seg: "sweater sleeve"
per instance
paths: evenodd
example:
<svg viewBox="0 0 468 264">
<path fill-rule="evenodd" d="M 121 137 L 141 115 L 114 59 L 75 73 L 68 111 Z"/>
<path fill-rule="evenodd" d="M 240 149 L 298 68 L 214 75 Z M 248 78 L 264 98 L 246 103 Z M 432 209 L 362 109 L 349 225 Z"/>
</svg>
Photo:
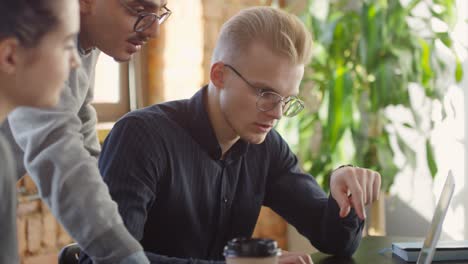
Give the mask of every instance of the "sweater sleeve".
<svg viewBox="0 0 468 264">
<path fill-rule="evenodd" d="M 100 152 L 101 148 L 98 139 L 96 126 L 97 124 L 97 114 L 95 109 L 91 104 L 93 99 L 94 89 L 92 85 L 94 82 L 94 70 L 90 78 L 90 89 L 88 89 L 84 102 L 78 112 L 78 116 L 82 124 L 80 133 L 83 135 L 83 141 L 85 149 L 90 153 L 90 155 L 98 159 Z"/>
<path fill-rule="evenodd" d="M 96 263 L 116 263 L 136 252 L 141 251 L 142 247 L 131 235 L 124 226 L 115 202 L 111 198 L 106 185 L 101 178 L 97 164 L 97 158 L 98 152 L 96 134 L 90 131 L 95 128 L 96 117 L 91 108 L 88 91 L 92 86 L 89 77 L 89 69 L 94 68 L 95 60 L 84 60 L 82 66 L 72 72 L 61 94 L 59 103 L 56 107 L 48 109 L 39 109 L 23 107 L 18 109 L 11 113 L 8 119 L 12 134 L 19 147 L 24 153 L 24 164 L 27 171 L 35 182 L 38 188 L 40 196 L 50 208 L 53 214 L 77 243 L 90 255 Z"/>
<path fill-rule="evenodd" d="M 13 171 L 13 165 L 12 154 L 10 150 L 10 147 L 4 139 L 2 134 L 0 132 L 0 209 L 0 263 L 19 263 L 18 253 L 18 249 L 16 229 L 16 180 Z"/>
</svg>

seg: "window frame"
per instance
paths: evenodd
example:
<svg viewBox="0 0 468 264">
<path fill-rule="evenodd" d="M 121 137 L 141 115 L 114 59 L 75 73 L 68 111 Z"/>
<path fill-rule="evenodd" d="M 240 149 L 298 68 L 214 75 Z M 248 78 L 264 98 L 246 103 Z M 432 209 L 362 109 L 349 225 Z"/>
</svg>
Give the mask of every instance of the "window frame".
<svg viewBox="0 0 468 264">
<path fill-rule="evenodd" d="M 119 101 L 115 103 L 92 103 L 96 111 L 99 123 L 106 122 L 114 122 L 118 120 L 122 116 L 130 111 L 129 74 L 129 66 L 128 62 L 126 63 L 119 63 Z"/>
</svg>

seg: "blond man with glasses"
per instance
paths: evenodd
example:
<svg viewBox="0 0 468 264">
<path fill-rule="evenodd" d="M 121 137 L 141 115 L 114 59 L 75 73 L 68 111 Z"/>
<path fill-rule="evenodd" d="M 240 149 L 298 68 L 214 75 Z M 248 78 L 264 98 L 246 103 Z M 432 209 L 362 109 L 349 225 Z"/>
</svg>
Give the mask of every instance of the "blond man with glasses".
<svg viewBox="0 0 468 264">
<path fill-rule="evenodd" d="M 365 218 L 364 207 L 379 198 L 380 176 L 377 172 L 351 166 L 338 167 L 331 176 L 331 196 L 325 194 L 313 177 L 302 172 L 297 158 L 274 128 L 282 117 L 295 117 L 305 106 L 298 96 L 300 82 L 311 55 L 312 42 L 310 34 L 299 19 L 282 11 L 267 7 L 256 7 L 242 11 L 223 25 L 212 59 L 209 83 L 189 99 L 159 104 L 129 113 L 116 124 L 104 144 L 99 163 L 99 167 L 129 231 L 140 241 L 152 263 L 224 263 L 223 248 L 231 238 L 251 236 L 262 205 L 272 208 L 307 237 L 312 245 L 325 253 L 350 257 L 358 247 Z M 283 252 L 278 263 L 312 263 L 310 257 L 304 253 Z"/>
<path fill-rule="evenodd" d="M 158 36 L 160 24 L 167 20 L 171 13 L 165 0 L 79 0 L 80 28 L 79 35 L 71 37 L 73 50 L 77 46 L 82 63 L 80 67 L 73 70 L 63 86 L 58 105 L 48 109 L 20 108 L 11 113 L 2 127 L 10 144 L 14 146 L 14 156 L 19 165 L 16 169 L 16 179 L 22 177 L 27 171 L 36 183 L 41 197 L 74 240 L 79 244 L 83 251 L 90 255 L 94 263 L 149 263 L 139 242 L 128 232 L 118 211 L 117 204 L 112 200 L 107 188 L 101 177 L 97 164 L 100 148 L 96 133 L 96 113 L 91 104 L 94 87 L 94 71 L 97 59 L 101 51 L 112 57 L 117 61 L 128 61 L 149 39 Z M 62 49 L 70 48 L 70 45 L 63 45 Z"/>
</svg>

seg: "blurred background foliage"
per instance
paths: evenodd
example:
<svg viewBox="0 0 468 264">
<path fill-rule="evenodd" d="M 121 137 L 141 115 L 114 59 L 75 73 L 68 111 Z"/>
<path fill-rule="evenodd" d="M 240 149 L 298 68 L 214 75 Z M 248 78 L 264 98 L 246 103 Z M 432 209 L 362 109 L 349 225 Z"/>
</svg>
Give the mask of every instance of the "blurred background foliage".
<svg viewBox="0 0 468 264">
<path fill-rule="evenodd" d="M 412 122 L 405 122 L 404 126 L 419 131 L 426 141 L 426 163 L 433 178 L 438 171 L 429 137 L 433 122 L 426 129 L 421 123 L 422 118 L 411 102 L 411 94 L 408 88 L 411 83 L 420 86 L 424 96 L 433 103 L 442 101 L 447 87 L 447 78 L 460 82 L 463 76 L 462 67 L 454 52 L 450 30 L 456 21 L 454 0 L 414 0 L 410 1 L 388 0 L 308 0 L 299 15 L 313 34 L 314 40 L 314 55 L 310 65 L 306 65 L 306 70 L 299 94 L 306 104 L 305 110 L 297 117 L 282 121 L 278 129 L 286 131 L 294 149 L 299 156 L 304 170 L 314 176 L 323 187 L 328 190 L 329 176 L 333 169 L 342 164 L 353 164 L 360 167 L 370 168 L 381 173 L 383 190 L 388 191 L 399 169 L 394 162 L 395 147 L 391 144 L 389 128 L 393 121 L 386 116 L 386 109 L 391 106 L 403 107 L 412 117 Z M 396 145 L 405 157 L 406 163 L 414 168 L 416 164 L 416 153 L 400 134 L 396 133 Z M 441 46 L 452 52 L 456 62 L 454 75 L 436 49 Z M 442 116 L 446 115 L 443 108 L 435 108 L 430 111 L 440 111 Z M 291 6 L 285 5 L 286 10 Z"/>
</svg>

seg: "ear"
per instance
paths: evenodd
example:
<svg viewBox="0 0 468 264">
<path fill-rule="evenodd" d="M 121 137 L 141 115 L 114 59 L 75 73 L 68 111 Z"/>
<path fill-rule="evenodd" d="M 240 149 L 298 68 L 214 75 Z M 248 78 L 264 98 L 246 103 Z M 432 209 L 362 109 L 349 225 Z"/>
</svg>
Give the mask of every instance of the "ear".
<svg viewBox="0 0 468 264">
<path fill-rule="evenodd" d="M 18 53 L 19 44 L 18 40 L 15 38 L 10 38 L 12 37 L 1 40 L 0 41 L 0 71 L 1 71 L 7 74 L 11 74 L 14 73 L 17 67 L 18 63 L 18 56 L 17 51 Z"/>
<path fill-rule="evenodd" d="M 79 0 L 80 8 L 80 14 L 84 14 L 85 15 L 93 13 L 94 5 L 95 7 L 96 0 Z"/>
<path fill-rule="evenodd" d="M 225 70 L 224 63 L 222 62 L 216 62 L 211 66 L 210 73 L 210 79 L 216 88 L 221 89 L 224 87 Z"/>
</svg>

